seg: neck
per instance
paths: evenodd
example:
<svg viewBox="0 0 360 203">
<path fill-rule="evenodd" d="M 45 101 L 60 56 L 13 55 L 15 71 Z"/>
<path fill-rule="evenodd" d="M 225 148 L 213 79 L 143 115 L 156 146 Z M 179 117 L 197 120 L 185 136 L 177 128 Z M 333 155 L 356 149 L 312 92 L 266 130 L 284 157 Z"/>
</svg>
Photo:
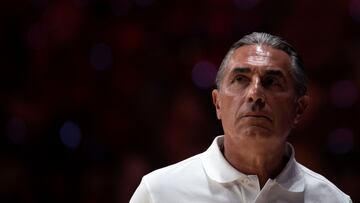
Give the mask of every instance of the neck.
<svg viewBox="0 0 360 203">
<path fill-rule="evenodd" d="M 224 143 L 224 155 L 231 165 L 239 171 L 245 174 L 250 175 L 257 175 L 259 179 L 259 183 L 261 188 L 263 187 L 269 178 L 274 179 L 281 171 L 285 166 L 287 162 L 287 159 L 285 151 L 286 147 L 286 142 L 277 142 L 258 140 L 250 140 L 244 141 L 234 142 L 225 136 Z"/>
</svg>

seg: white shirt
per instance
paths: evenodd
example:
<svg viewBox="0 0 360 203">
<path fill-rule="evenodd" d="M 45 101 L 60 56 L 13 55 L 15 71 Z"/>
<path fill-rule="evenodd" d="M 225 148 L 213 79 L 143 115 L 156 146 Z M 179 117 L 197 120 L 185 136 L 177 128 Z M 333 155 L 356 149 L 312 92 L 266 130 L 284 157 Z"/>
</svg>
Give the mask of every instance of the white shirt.
<svg viewBox="0 0 360 203">
<path fill-rule="evenodd" d="M 131 198 L 130 203 L 175 203 L 179 202 L 204 203 L 233 203 L 238 202 L 275 203 L 296 202 L 317 203 L 321 202 L 326 203 L 336 203 L 351 202 L 350 197 L 344 193 L 328 180 L 324 177 L 297 163 L 294 157 L 294 148 L 289 143 L 287 148 L 290 158 L 287 164 L 280 174 L 274 179 L 269 179 L 261 190 L 257 175 L 246 175 L 238 171 L 229 164 L 221 152 L 219 147 L 223 145 L 223 136 L 219 136 L 214 139 L 212 144 L 207 151 L 170 166 L 154 171 L 143 177 L 140 184 Z"/>
</svg>

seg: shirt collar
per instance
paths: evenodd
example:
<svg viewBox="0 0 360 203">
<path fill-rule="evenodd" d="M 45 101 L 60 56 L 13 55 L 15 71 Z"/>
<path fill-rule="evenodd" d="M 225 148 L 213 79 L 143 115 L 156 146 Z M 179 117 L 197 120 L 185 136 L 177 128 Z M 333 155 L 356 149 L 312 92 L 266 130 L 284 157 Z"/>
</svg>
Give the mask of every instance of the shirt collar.
<svg viewBox="0 0 360 203">
<path fill-rule="evenodd" d="M 231 165 L 225 158 L 222 153 L 220 149 L 223 145 L 224 140 L 224 136 L 217 136 L 214 140 L 209 148 L 202 154 L 201 158 L 204 169 L 208 177 L 213 180 L 219 183 L 229 183 L 239 179 L 248 176 L 240 172 L 233 167 Z M 293 146 L 289 143 L 287 143 L 287 153 L 290 157 L 288 162 L 285 167 L 280 174 L 276 177 L 274 181 L 280 185 L 282 189 L 286 190 L 290 192 L 300 192 L 304 191 L 304 179 L 303 175 L 297 166 L 297 163 L 294 157 L 295 154 Z"/>
<path fill-rule="evenodd" d="M 214 140 L 208 150 L 203 153 L 202 160 L 203 165 L 206 173 L 209 177 L 210 178 L 217 182 L 222 183 L 227 183 L 232 182 L 242 177 L 246 176 L 246 175 L 240 172 L 230 165 L 230 164 L 225 158 L 219 148 L 223 146 L 224 138 L 223 136 L 219 136 L 214 139 Z"/>
<path fill-rule="evenodd" d="M 292 192 L 303 192 L 305 183 L 304 182 L 304 177 L 295 159 L 295 151 L 293 147 L 290 143 L 287 143 L 287 147 L 286 152 L 288 156 L 290 156 L 288 163 L 286 165 L 279 175 L 275 178 L 275 181 L 282 186 L 282 188 Z"/>
</svg>

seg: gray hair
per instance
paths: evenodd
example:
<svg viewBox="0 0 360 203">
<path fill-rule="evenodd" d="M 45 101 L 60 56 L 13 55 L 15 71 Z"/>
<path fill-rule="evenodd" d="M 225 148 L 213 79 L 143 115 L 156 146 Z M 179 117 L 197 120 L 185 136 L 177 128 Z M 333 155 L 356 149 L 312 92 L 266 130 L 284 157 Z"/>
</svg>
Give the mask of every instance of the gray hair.
<svg viewBox="0 0 360 203">
<path fill-rule="evenodd" d="M 217 73 L 216 78 L 216 85 L 219 90 L 225 73 L 225 70 L 228 65 L 229 61 L 235 50 L 242 46 L 249 45 L 266 45 L 275 49 L 281 50 L 287 53 L 291 60 L 291 69 L 292 69 L 291 73 L 294 79 L 295 83 L 295 90 L 298 96 L 302 96 L 306 94 L 307 90 L 307 77 L 304 70 L 304 66 L 302 61 L 300 57 L 292 46 L 280 37 L 271 35 L 266 33 L 254 32 L 250 34 L 243 37 L 238 41 L 232 45 L 230 49 L 227 53 L 222 62 Z"/>
</svg>

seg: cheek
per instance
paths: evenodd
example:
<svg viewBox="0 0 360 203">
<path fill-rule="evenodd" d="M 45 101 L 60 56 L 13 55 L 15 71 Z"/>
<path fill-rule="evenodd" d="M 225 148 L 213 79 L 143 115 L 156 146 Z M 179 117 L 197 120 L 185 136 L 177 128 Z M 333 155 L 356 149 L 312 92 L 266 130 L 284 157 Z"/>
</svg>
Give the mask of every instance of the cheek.
<svg viewBox="0 0 360 203">
<path fill-rule="evenodd" d="M 227 96 L 223 96 L 221 103 L 220 109 L 221 111 L 221 120 L 226 123 L 229 123 L 234 119 L 236 115 L 236 110 L 237 106 L 236 104 L 237 102 L 235 97 Z"/>
<path fill-rule="evenodd" d="M 284 99 L 279 99 L 274 101 L 276 105 L 274 105 L 273 110 L 276 112 L 274 112 L 278 117 L 281 123 L 284 124 L 288 125 L 288 124 L 293 122 L 293 120 L 295 117 L 295 104 L 292 100 L 291 98 L 282 98 Z"/>
<path fill-rule="evenodd" d="M 237 109 L 240 107 L 241 103 L 241 97 L 237 96 L 224 96 L 223 103 L 223 111 L 224 111 L 229 114 L 233 114 L 236 113 Z"/>
</svg>

